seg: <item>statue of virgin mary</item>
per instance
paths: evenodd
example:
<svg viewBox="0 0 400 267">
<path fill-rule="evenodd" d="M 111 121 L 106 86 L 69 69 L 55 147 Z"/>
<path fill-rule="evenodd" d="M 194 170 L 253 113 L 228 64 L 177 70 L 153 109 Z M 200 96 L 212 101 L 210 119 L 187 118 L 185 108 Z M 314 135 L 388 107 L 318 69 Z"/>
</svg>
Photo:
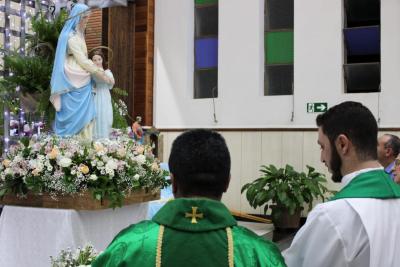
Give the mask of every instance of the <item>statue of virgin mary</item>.
<svg viewBox="0 0 400 267">
<path fill-rule="evenodd" d="M 90 11 L 88 6 L 81 4 L 76 4 L 73 8 L 60 34 L 57 46 L 51 81 L 51 93 L 50 100 L 56 109 L 55 124 L 55 133 L 60 136 L 66 136 L 79 135 L 87 139 L 92 139 L 93 126 L 96 113 L 93 101 L 92 90 L 91 75 L 95 75 L 106 82 L 110 82 L 103 69 L 98 67 L 88 58 L 87 49 L 84 37 L 84 32 Z"/>
</svg>

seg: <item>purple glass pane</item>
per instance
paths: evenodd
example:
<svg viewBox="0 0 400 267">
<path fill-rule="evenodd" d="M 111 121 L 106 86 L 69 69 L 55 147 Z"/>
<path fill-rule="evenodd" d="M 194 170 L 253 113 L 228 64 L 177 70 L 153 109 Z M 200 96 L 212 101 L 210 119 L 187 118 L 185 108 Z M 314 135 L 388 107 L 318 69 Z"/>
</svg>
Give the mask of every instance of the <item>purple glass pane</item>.
<svg viewBox="0 0 400 267">
<path fill-rule="evenodd" d="M 216 38 L 207 38 L 203 39 L 199 39 L 195 40 L 195 63 L 196 69 L 209 68 L 217 67 L 218 65 L 218 39 Z"/>
<path fill-rule="evenodd" d="M 366 55 L 375 55 L 380 54 L 380 31 L 379 26 L 370 26 L 368 27 L 364 27 L 350 28 L 344 29 L 344 33 L 347 49 L 347 53 L 349 56 Z"/>
</svg>

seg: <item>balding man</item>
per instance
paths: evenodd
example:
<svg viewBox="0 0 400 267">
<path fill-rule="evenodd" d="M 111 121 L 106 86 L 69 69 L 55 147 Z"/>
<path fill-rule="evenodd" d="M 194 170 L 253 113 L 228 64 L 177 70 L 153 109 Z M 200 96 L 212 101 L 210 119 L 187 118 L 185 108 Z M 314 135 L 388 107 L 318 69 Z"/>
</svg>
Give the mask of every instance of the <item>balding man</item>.
<svg viewBox="0 0 400 267">
<path fill-rule="evenodd" d="M 400 151 L 400 141 L 399 137 L 396 136 L 391 134 L 384 134 L 378 138 L 378 147 L 377 145 L 378 159 L 379 163 L 384 167 L 386 173 L 390 175 L 393 180 L 394 178 L 393 172 L 394 166 L 394 162 Z"/>
</svg>

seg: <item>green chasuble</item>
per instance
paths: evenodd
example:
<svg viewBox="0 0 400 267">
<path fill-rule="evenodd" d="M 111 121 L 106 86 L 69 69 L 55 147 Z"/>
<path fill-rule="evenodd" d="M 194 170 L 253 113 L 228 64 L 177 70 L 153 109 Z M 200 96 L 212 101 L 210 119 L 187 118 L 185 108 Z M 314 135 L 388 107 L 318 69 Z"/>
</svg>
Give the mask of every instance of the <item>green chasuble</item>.
<svg viewBox="0 0 400 267">
<path fill-rule="evenodd" d="M 375 170 L 360 174 L 350 181 L 351 182 L 347 185 L 330 200 L 334 200 L 346 198 L 372 198 L 383 199 L 400 198 L 400 186 L 393 181 L 389 176 L 389 175 L 382 170 Z"/>
<path fill-rule="evenodd" d="M 272 242 L 265 240 L 243 227 L 237 226 L 237 223 L 228 210 L 221 202 L 208 199 L 198 199 L 180 198 L 168 202 L 154 217 L 152 221 L 144 221 L 126 228 L 117 235 L 109 246 L 95 261 L 91 266 L 139 266 L 143 267 L 154 266 L 168 266 L 173 267 L 188 266 L 192 267 L 199 266 L 209 267 L 216 266 L 239 267 L 264 266 L 268 267 L 277 266 L 286 266 L 279 250 Z"/>
</svg>

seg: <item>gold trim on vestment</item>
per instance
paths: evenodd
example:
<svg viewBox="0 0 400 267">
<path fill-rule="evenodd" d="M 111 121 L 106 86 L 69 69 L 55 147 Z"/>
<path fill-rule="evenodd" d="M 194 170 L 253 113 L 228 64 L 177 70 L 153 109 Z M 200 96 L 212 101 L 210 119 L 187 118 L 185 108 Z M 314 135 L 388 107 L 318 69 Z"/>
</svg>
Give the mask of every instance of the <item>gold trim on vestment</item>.
<svg viewBox="0 0 400 267">
<path fill-rule="evenodd" d="M 162 225 L 160 225 L 158 237 L 157 243 L 156 260 L 156 267 L 161 267 L 161 263 L 162 247 L 162 242 L 164 231 L 164 226 Z"/>
<path fill-rule="evenodd" d="M 230 267 L 234 267 L 234 252 L 232 230 L 230 227 L 227 227 L 226 230 L 227 234 L 228 246 L 228 266 Z"/>
</svg>

